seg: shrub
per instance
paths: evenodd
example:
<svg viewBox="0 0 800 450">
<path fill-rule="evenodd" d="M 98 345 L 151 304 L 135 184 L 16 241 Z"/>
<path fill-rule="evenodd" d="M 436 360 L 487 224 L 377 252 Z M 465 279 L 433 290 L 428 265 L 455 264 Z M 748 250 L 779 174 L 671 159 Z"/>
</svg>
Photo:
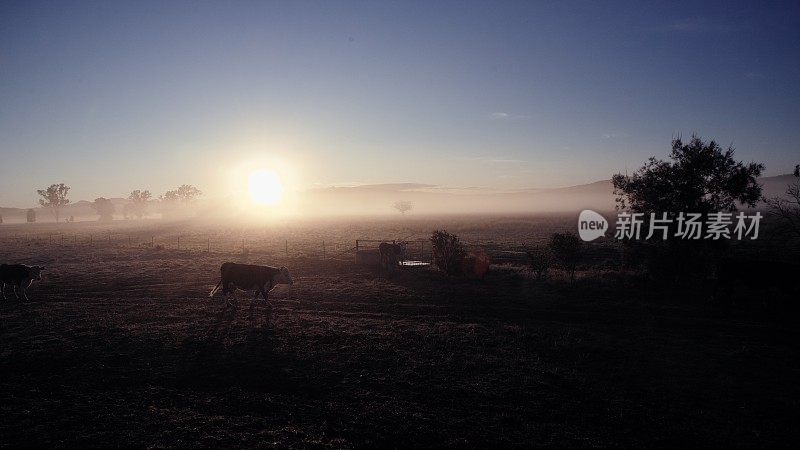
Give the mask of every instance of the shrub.
<svg viewBox="0 0 800 450">
<path fill-rule="evenodd" d="M 548 247 L 538 246 L 526 252 L 527 254 L 530 268 L 535 274 L 537 279 L 543 279 L 547 277 L 547 273 L 550 267 L 552 260 L 552 253 Z"/>
<path fill-rule="evenodd" d="M 550 247 L 555 258 L 565 270 L 570 271 L 570 280 L 574 282 L 575 269 L 582 256 L 583 250 L 581 241 L 574 233 L 554 233 L 551 238 Z"/>
<path fill-rule="evenodd" d="M 462 264 L 466 253 L 462 244 L 457 236 L 444 230 L 435 230 L 430 237 L 433 247 L 434 264 L 441 270 L 446 273 L 451 275 L 460 274 L 462 271 Z"/>
</svg>

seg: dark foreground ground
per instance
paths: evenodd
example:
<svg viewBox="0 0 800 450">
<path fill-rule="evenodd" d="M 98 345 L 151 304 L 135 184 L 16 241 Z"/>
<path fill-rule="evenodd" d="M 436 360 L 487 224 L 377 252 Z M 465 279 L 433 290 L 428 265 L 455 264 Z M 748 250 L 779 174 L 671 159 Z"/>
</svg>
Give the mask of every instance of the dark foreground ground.
<svg viewBox="0 0 800 450">
<path fill-rule="evenodd" d="M 597 446 L 790 446 L 799 442 L 800 381 L 797 317 L 745 305 L 724 312 L 678 293 L 645 287 L 634 278 L 601 273 L 583 274 L 573 286 L 562 280 L 541 283 L 515 270 L 497 269 L 484 280 L 449 279 L 431 271 L 404 272 L 390 278 L 344 261 L 289 260 L 296 284 L 274 290 L 271 321 L 263 302 L 250 311 L 250 293 L 239 292 L 238 307 L 205 296 L 217 280 L 219 263 L 237 256 L 163 249 L 83 250 L 63 246 L 42 259 L 42 248 L 22 243 L 5 253 L 8 259 L 48 265 L 47 278 L 30 290 L 30 302 L 3 301 L 0 305 L 0 442 L 3 446 L 246 447 L 445 447 L 510 445 Z M 250 262 L 271 262 L 255 255 Z"/>
</svg>

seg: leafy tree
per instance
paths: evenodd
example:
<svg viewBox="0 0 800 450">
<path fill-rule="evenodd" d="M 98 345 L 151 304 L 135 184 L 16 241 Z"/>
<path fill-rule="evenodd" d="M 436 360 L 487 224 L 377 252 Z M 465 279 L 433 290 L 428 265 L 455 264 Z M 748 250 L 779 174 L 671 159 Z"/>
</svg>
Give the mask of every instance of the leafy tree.
<svg viewBox="0 0 800 450">
<path fill-rule="evenodd" d="M 128 197 L 131 203 L 127 205 L 126 216 L 128 212 L 140 219 L 147 214 L 147 205 L 152 196 L 149 190 L 133 190 Z"/>
<path fill-rule="evenodd" d="M 711 212 L 735 212 L 740 204 L 753 208 L 761 197 L 761 187 L 756 180 L 764 169 L 763 163 L 744 163 L 735 159 L 733 146 L 723 149 L 713 140 L 706 142 L 694 135 L 687 144 L 679 138 L 672 140 L 671 152 L 667 161 L 652 158 L 632 175 L 615 174 L 612 179 L 618 209 L 644 213 L 643 230 L 647 228 L 650 213 L 655 213 L 660 219 L 665 212 L 668 219 L 672 219 L 668 233 L 673 237 L 677 226 L 675 219 L 678 213 L 699 213 L 706 219 Z M 702 279 L 713 266 L 713 262 L 727 245 L 727 241 L 699 240 L 673 238 L 664 241 L 658 238 L 648 241 L 625 241 L 626 245 L 642 256 L 647 263 L 649 273 L 664 281 L 675 283 L 682 279 L 690 281 Z"/>
<path fill-rule="evenodd" d="M 111 200 L 101 197 L 96 199 L 95 199 L 91 206 L 97 212 L 99 216 L 99 220 L 104 222 L 113 220 L 113 215 L 115 211 L 115 208 Z"/>
<path fill-rule="evenodd" d="M 434 264 L 441 270 L 450 275 L 460 274 L 462 270 L 462 264 L 466 253 L 462 244 L 457 236 L 444 230 L 435 230 L 432 234 L 430 239 L 433 245 Z"/>
<path fill-rule="evenodd" d="M 796 237 L 800 237 L 800 180 L 798 180 L 787 186 L 786 194 L 787 198 L 776 197 L 764 200 L 769 207 L 772 214 L 781 219 L 782 225 L 782 231 L 786 232 Z M 800 165 L 795 165 L 794 176 L 800 178 Z"/>
<path fill-rule="evenodd" d="M 570 272 L 570 280 L 574 282 L 576 266 L 581 259 L 583 254 L 583 246 L 581 240 L 574 233 L 556 233 L 551 236 L 550 246 L 549 246 L 555 259 L 559 262 L 562 267 Z"/>
<path fill-rule="evenodd" d="M 180 200 L 185 203 L 190 203 L 198 197 L 202 195 L 202 193 L 199 189 L 192 185 L 185 184 L 180 186 L 177 190 L 177 194 Z"/>
<path fill-rule="evenodd" d="M 413 208 L 413 203 L 409 201 L 398 201 L 394 203 L 394 208 L 398 211 L 403 215 L 407 212 L 412 210 Z"/>
<path fill-rule="evenodd" d="M 38 200 L 40 205 L 46 208 L 50 208 L 54 214 L 56 222 L 58 222 L 61 208 L 67 205 L 70 201 L 67 197 L 68 192 L 71 188 L 62 183 L 58 184 L 53 184 L 46 189 L 42 190 L 37 190 L 37 192 L 42 198 Z"/>
<path fill-rule="evenodd" d="M 202 195 L 202 191 L 192 185 L 184 184 L 174 190 L 167 191 L 161 198 L 161 200 L 170 203 L 178 202 L 179 201 L 185 204 L 191 203 L 193 201 L 198 197 Z"/>
<path fill-rule="evenodd" d="M 693 135 L 688 144 L 677 138 L 672 141 L 671 161 L 659 160 L 653 157 L 633 175 L 615 174 L 612 179 L 618 208 L 645 213 L 668 213 L 689 212 L 706 214 L 721 211 L 736 211 L 738 202 L 753 208 L 761 197 L 761 186 L 756 182 L 764 168 L 763 163 L 746 163 L 735 161 L 733 146 L 723 150 L 714 140 L 707 143 Z"/>
</svg>

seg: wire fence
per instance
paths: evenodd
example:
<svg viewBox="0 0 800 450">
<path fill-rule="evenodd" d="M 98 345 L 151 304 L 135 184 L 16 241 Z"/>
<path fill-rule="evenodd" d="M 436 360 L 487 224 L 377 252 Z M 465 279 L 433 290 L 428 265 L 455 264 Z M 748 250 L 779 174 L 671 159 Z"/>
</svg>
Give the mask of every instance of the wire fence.
<svg viewBox="0 0 800 450">
<path fill-rule="evenodd" d="M 228 233 L 159 234 L 155 233 L 101 231 L 97 232 L 50 232 L 12 233 L 0 235 L 0 245 L 7 249 L 16 246 L 41 247 L 42 251 L 56 247 L 65 250 L 103 251 L 112 249 L 118 251 L 164 250 L 203 254 L 216 254 L 271 257 L 278 259 L 304 258 L 324 260 L 359 261 L 358 254 L 365 257 L 365 253 L 375 253 L 371 259 L 361 257 L 360 261 L 378 261 L 378 246 L 384 242 L 392 243 L 398 241 L 391 239 L 321 239 L 259 235 L 238 236 Z M 527 251 L 531 245 L 473 239 L 463 242 L 468 253 L 482 252 L 488 255 L 493 263 L 501 264 L 524 265 L 528 263 Z M 619 248 L 606 246 L 587 246 L 583 260 L 586 265 L 606 266 L 620 262 L 621 254 Z M 405 261 L 433 262 L 433 248 L 430 241 L 422 239 L 405 240 L 405 252 L 401 258 Z"/>
<path fill-rule="evenodd" d="M 351 260 L 360 252 L 377 252 L 381 242 L 398 242 L 394 239 L 361 238 L 305 236 L 282 236 L 276 233 L 239 233 L 228 230 L 184 233 L 179 231 L 155 232 L 151 230 L 93 230 L 91 231 L 59 232 L 37 231 L 0 233 L 0 251 L 18 246 L 78 248 L 87 249 L 115 249 L 119 251 L 143 249 L 169 250 L 200 253 L 236 255 L 255 255 L 279 258 L 297 258 Z M 523 265 L 528 263 L 527 253 L 532 247 L 546 245 L 538 241 L 521 242 L 510 239 L 471 239 L 462 240 L 467 251 L 471 253 L 483 252 L 490 256 L 492 263 Z M 626 250 L 620 241 L 608 240 L 602 242 L 585 243 L 580 264 L 590 267 L 612 267 L 623 265 Z M 749 256 L 769 254 L 798 254 L 800 249 L 796 243 L 789 245 L 784 241 L 763 239 L 754 246 L 735 245 L 732 252 Z M 402 259 L 429 262 L 433 261 L 433 249 L 430 241 L 423 239 L 406 240 L 406 252 Z"/>
</svg>

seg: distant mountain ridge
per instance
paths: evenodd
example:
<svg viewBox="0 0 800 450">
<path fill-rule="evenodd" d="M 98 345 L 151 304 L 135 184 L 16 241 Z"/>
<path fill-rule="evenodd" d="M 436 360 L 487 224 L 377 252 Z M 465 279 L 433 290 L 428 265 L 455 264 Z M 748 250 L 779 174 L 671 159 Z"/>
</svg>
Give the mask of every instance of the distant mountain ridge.
<svg viewBox="0 0 800 450">
<path fill-rule="evenodd" d="M 494 192 L 473 188 L 458 189 L 422 183 L 392 183 L 310 188 L 296 199 L 300 206 L 297 210 L 326 215 L 367 214 L 379 214 L 394 213 L 393 206 L 397 200 L 407 200 L 415 204 L 412 213 L 432 214 L 441 213 L 493 213 L 546 212 L 574 212 L 582 209 L 611 210 L 615 207 L 612 182 L 607 179 L 585 184 L 554 188 L 532 188 Z M 788 185 L 799 181 L 791 174 L 758 178 L 764 197 L 770 198 L 784 195 Z M 61 217 L 94 218 L 97 214 L 89 200 L 78 200 L 62 208 Z M 0 208 L 0 213 L 4 218 L 18 221 L 25 216 L 27 208 Z M 121 217 L 123 207 L 130 201 L 123 198 L 110 198 L 116 209 L 116 216 Z M 33 207 L 39 220 L 50 221 L 50 212 L 41 206 Z"/>
</svg>

